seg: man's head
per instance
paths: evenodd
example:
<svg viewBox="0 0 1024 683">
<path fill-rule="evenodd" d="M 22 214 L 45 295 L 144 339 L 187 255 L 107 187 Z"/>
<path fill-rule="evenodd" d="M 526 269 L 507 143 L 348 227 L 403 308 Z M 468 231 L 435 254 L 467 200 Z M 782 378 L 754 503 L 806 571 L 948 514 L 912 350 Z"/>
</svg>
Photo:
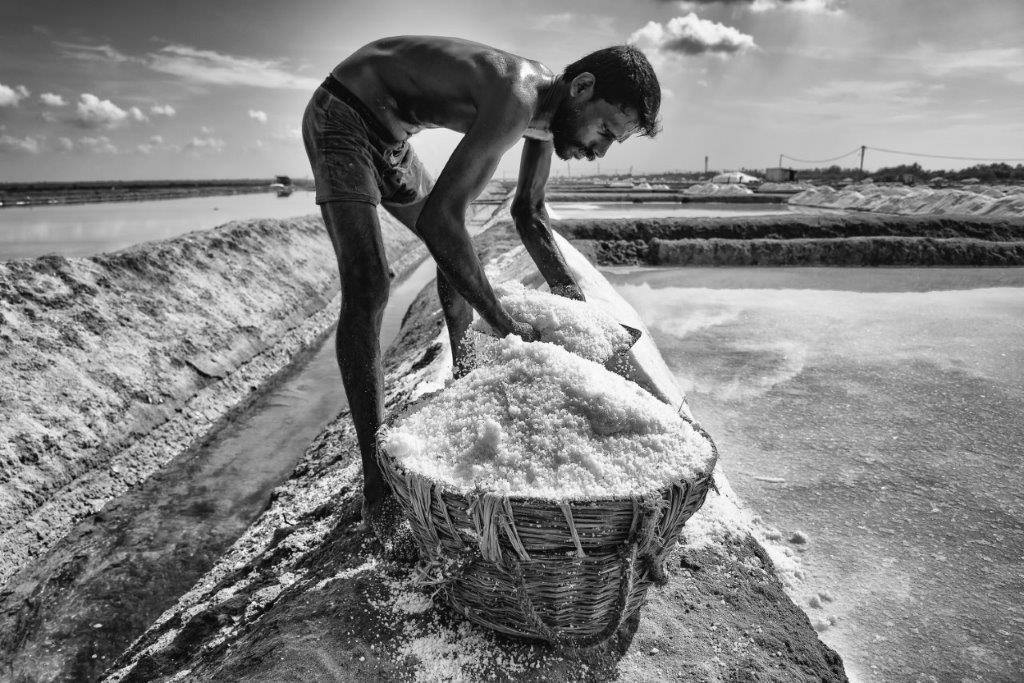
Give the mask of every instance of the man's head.
<svg viewBox="0 0 1024 683">
<path fill-rule="evenodd" d="M 570 86 L 568 94 L 560 103 L 552 118 L 551 126 L 556 154 L 562 159 L 603 157 L 612 142 L 623 141 L 634 133 L 653 136 L 659 131 L 658 113 L 661 101 L 660 85 L 651 65 L 641 51 L 632 46 L 614 46 L 594 52 L 567 66 L 561 79 Z"/>
</svg>

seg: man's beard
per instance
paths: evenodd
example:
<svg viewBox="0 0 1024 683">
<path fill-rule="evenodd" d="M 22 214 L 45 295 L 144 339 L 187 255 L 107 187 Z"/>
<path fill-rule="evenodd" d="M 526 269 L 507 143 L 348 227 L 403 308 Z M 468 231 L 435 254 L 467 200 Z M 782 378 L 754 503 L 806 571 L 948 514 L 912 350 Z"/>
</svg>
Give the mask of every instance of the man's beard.
<svg viewBox="0 0 1024 683">
<path fill-rule="evenodd" d="M 574 149 L 583 149 L 583 142 L 577 137 L 580 127 L 582 107 L 576 107 L 568 97 L 559 106 L 552 118 L 550 129 L 552 134 L 555 154 L 562 160 L 566 160 L 572 157 Z"/>
</svg>

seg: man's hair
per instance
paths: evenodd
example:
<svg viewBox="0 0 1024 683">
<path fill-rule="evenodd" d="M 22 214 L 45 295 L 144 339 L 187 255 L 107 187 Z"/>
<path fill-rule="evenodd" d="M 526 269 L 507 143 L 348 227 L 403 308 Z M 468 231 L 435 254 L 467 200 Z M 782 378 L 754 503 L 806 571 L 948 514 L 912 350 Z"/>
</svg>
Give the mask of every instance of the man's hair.
<svg viewBox="0 0 1024 683">
<path fill-rule="evenodd" d="M 640 134 L 652 137 L 658 133 L 661 127 L 658 117 L 661 101 L 661 91 L 658 79 L 650 63 L 642 51 L 632 45 L 618 45 L 596 51 L 567 66 L 563 74 L 564 81 L 569 82 L 581 73 L 588 72 L 595 76 L 594 99 L 602 99 L 617 106 L 633 108 L 637 111 Z"/>
</svg>

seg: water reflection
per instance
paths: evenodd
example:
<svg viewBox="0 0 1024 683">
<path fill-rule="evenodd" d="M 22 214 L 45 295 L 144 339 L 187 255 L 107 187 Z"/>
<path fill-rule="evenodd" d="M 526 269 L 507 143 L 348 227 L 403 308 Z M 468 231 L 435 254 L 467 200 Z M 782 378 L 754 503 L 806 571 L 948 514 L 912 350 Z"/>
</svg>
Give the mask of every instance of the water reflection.
<svg viewBox="0 0 1024 683">
<path fill-rule="evenodd" d="M 4 208 L 0 212 L 0 260 L 10 260 L 54 253 L 66 256 L 83 256 L 115 250 L 143 242 L 168 238 L 196 230 L 204 230 L 230 221 L 258 218 L 286 218 L 317 213 L 313 192 L 301 191 L 283 199 L 268 193 L 130 202 L 109 202 L 89 204 Z"/>
</svg>

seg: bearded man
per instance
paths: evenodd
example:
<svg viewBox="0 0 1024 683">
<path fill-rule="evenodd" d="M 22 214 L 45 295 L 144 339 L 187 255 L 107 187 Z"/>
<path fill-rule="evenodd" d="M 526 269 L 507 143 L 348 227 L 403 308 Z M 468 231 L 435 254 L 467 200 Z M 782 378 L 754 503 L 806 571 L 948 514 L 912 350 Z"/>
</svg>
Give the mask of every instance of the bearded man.
<svg viewBox="0 0 1024 683">
<path fill-rule="evenodd" d="M 529 341 L 537 339 L 535 329 L 510 317 L 495 296 L 478 259 L 465 225 L 465 210 L 489 182 L 503 154 L 521 138 L 525 138 L 512 213 L 519 236 L 553 292 L 573 298 L 583 298 L 553 240 L 546 215 L 544 191 L 554 153 L 561 159 L 602 158 L 613 142 L 622 142 L 636 133 L 652 136 L 657 132 L 661 92 L 656 75 L 646 57 L 633 46 L 613 46 L 589 54 L 556 74 L 543 64 L 485 45 L 455 38 L 406 36 L 381 39 L 362 47 L 338 65 L 314 93 L 304 113 L 302 130 L 316 185 L 316 197 L 336 252 L 343 297 L 336 338 L 337 358 L 361 452 L 364 480 L 363 519 L 371 525 L 390 494 L 376 460 L 376 434 L 383 416 L 383 378 L 379 332 L 391 284 L 377 214 L 379 204 L 422 239 L 437 264 L 437 287 L 455 359 L 474 310 L 500 335 L 515 334 Z M 444 127 L 465 134 L 433 183 L 408 141 L 418 130 Z"/>
</svg>

